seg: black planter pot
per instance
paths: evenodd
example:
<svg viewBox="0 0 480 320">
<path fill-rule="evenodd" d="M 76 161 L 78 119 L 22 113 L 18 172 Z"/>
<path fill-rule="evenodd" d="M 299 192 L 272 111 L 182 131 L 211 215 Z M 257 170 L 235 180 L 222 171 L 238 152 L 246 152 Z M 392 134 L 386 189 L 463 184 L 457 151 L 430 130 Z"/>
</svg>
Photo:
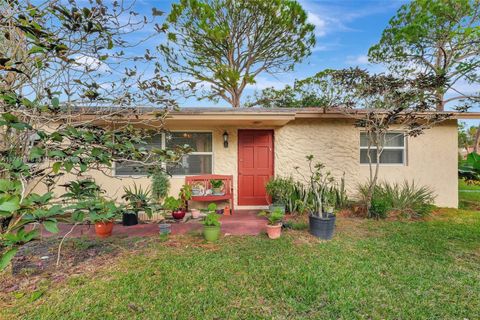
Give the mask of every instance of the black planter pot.
<svg viewBox="0 0 480 320">
<path fill-rule="evenodd" d="M 122 223 L 124 226 L 128 226 L 137 225 L 138 223 L 138 218 L 137 214 L 133 213 L 123 213 L 122 219 Z"/>
<path fill-rule="evenodd" d="M 326 218 L 320 218 L 315 216 L 309 215 L 309 225 L 310 233 L 315 236 L 322 239 L 327 240 L 332 239 L 334 233 L 335 227 L 336 215 L 330 215 Z"/>
</svg>

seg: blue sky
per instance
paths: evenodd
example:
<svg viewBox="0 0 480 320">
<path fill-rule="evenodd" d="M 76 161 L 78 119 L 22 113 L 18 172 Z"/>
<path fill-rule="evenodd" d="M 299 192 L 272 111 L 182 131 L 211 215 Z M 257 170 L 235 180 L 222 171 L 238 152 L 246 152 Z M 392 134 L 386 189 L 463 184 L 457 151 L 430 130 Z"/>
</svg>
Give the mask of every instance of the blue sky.
<svg viewBox="0 0 480 320">
<path fill-rule="evenodd" d="M 357 65 L 375 72 L 384 71 L 381 66 L 369 64 L 366 56 L 369 48 L 379 40 L 383 30 L 387 25 L 390 18 L 394 16 L 399 7 L 408 1 L 393 0 L 299 0 L 309 16 L 309 21 L 316 26 L 316 37 L 317 43 L 311 55 L 298 65 L 293 72 L 272 75 L 264 73 L 256 79 L 257 83 L 246 90 L 245 95 L 250 95 L 257 91 L 271 86 L 280 88 L 287 84 L 292 84 L 296 78 L 305 78 L 327 68 L 342 68 Z M 158 1 L 146 0 L 138 0 L 135 9 L 142 13 L 147 14 L 151 13 L 151 6 L 168 13 L 171 5 L 175 1 L 167 0 Z M 179 101 L 181 106 L 209 106 L 228 107 L 227 103 L 221 100 L 217 103 L 209 101 L 198 101 L 193 98 Z M 147 42 L 144 46 L 152 48 L 160 39 L 156 38 L 155 43 Z M 469 124 L 476 124 L 470 120 Z"/>
</svg>

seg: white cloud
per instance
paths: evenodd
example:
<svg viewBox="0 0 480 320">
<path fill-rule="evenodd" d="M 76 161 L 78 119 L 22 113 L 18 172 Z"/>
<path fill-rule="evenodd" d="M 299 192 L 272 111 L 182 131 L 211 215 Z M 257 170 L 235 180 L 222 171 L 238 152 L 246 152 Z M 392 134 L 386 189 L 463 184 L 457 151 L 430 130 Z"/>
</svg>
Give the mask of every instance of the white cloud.
<svg viewBox="0 0 480 320">
<path fill-rule="evenodd" d="M 346 63 L 349 65 L 365 65 L 370 64 L 368 60 L 368 56 L 366 55 L 360 55 L 356 56 L 347 56 L 347 57 Z"/>
<path fill-rule="evenodd" d="M 315 35 L 318 37 L 324 36 L 326 33 L 326 28 L 327 24 L 326 20 L 322 19 L 319 15 L 310 11 L 306 13 L 308 14 L 308 16 L 307 21 L 315 26 Z"/>
<path fill-rule="evenodd" d="M 75 57 L 74 56 L 75 62 L 75 63 L 78 67 L 78 69 L 80 69 L 88 71 L 92 71 L 107 72 L 111 71 L 110 67 L 108 65 L 94 57 L 83 55 L 79 55 Z"/>
</svg>

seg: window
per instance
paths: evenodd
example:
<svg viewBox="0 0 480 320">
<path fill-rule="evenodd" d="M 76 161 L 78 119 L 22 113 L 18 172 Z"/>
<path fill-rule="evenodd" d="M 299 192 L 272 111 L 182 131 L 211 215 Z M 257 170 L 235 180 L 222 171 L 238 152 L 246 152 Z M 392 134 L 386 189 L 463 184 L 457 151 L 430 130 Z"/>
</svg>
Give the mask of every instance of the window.
<svg viewBox="0 0 480 320">
<path fill-rule="evenodd" d="M 405 164 L 406 152 L 405 141 L 405 137 L 403 133 L 399 132 L 390 132 L 385 135 L 385 141 L 382 153 L 380 157 L 380 164 Z M 369 164 L 368 151 L 368 138 L 367 133 L 361 131 L 360 136 L 360 164 Z M 377 155 L 377 151 L 376 147 L 372 145 L 370 148 L 370 156 L 372 160 L 372 163 L 375 163 Z"/>
<path fill-rule="evenodd" d="M 171 132 L 164 133 L 154 136 L 150 142 L 148 142 L 147 148 L 172 148 L 178 145 L 188 145 L 194 150 L 182 158 L 178 164 L 167 165 L 167 171 L 173 175 L 185 175 L 208 174 L 212 174 L 213 162 L 212 133 L 208 132 Z M 115 175 L 120 176 L 147 175 L 146 169 L 133 163 L 124 162 L 115 164 Z"/>
<path fill-rule="evenodd" d="M 147 175 L 147 171 L 145 167 L 134 162 L 130 162 L 126 161 L 121 163 L 115 163 L 114 170 L 116 176 L 138 176 Z M 159 148 L 163 148 L 162 143 L 162 134 L 158 134 L 151 137 L 151 139 L 147 140 L 147 145 L 145 145 L 145 149 Z"/>
<path fill-rule="evenodd" d="M 177 145 L 189 145 L 193 150 L 192 152 L 184 156 L 178 164 L 167 166 L 167 171 L 173 175 L 187 175 L 208 174 L 212 173 L 212 162 L 213 158 L 212 145 L 212 134 L 208 132 L 171 132 L 166 134 L 166 138 L 165 140 L 167 148 L 171 148 Z"/>
</svg>

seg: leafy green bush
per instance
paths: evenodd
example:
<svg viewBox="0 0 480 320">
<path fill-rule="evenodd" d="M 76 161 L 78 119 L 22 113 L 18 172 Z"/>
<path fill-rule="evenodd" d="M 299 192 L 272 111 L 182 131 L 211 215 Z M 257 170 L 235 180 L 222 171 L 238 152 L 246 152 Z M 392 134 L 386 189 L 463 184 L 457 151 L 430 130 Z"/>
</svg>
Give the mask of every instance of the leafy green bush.
<svg viewBox="0 0 480 320">
<path fill-rule="evenodd" d="M 389 200 L 380 196 L 373 195 L 375 196 L 374 197 L 371 202 L 370 213 L 370 217 L 376 219 L 384 219 L 388 217 L 388 213 L 391 209 L 390 205 Z"/>
<path fill-rule="evenodd" d="M 275 177 L 268 182 L 266 186 L 267 193 L 271 196 L 274 203 L 285 204 L 287 213 L 305 213 L 315 207 L 316 203 L 316 196 L 310 186 L 307 186 L 303 183 L 295 180 L 291 177 Z M 344 176 L 342 177 L 339 184 L 332 180 L 330 185 L 324 189 L 323 197 L 330 206 L 341 208 L 347 206 L 348 200 L 346 193 Z"/>
<path fill-rule="evenodd" d="M 465 180 L 469 184 L 478 184 L 480 181 L 480 154 L 473 152 L 468 154 L 466 160 L 460 161 L 459 166 L 458 173 L 459 171 L 459 177 Z"/>
<path fill-rule="evenodd" d="M 425 186 L 419 186 L 412 182 L 404 181 L 403 184 L 382 182 L 376 186 L 374 191 L 370 209 L 368 213 L 368 217 L 373 218 L 384 218 L 388 217 L 389 213 L 395 212 L 408 217 L 422 217 L 431 213 L 435 207 L 433 204 L 435 197 L 433 191 L 429 188 Z M 368 203 L 367 195 L 368 193 L 368 184 L 358 185 L 357 189 L 361 202 L 364 204 Z"/>
<path fill-rule="evenodd" d="M 168 176 L 164 171 L 160 170 L 157 170 L 152 174 L 151 179 L 152 182 L 151 187 L 152 196 L 155 200 L 159 201 L 162 201 L 168 194 L 170 187 L 170 181 Z"/>
</svg>

